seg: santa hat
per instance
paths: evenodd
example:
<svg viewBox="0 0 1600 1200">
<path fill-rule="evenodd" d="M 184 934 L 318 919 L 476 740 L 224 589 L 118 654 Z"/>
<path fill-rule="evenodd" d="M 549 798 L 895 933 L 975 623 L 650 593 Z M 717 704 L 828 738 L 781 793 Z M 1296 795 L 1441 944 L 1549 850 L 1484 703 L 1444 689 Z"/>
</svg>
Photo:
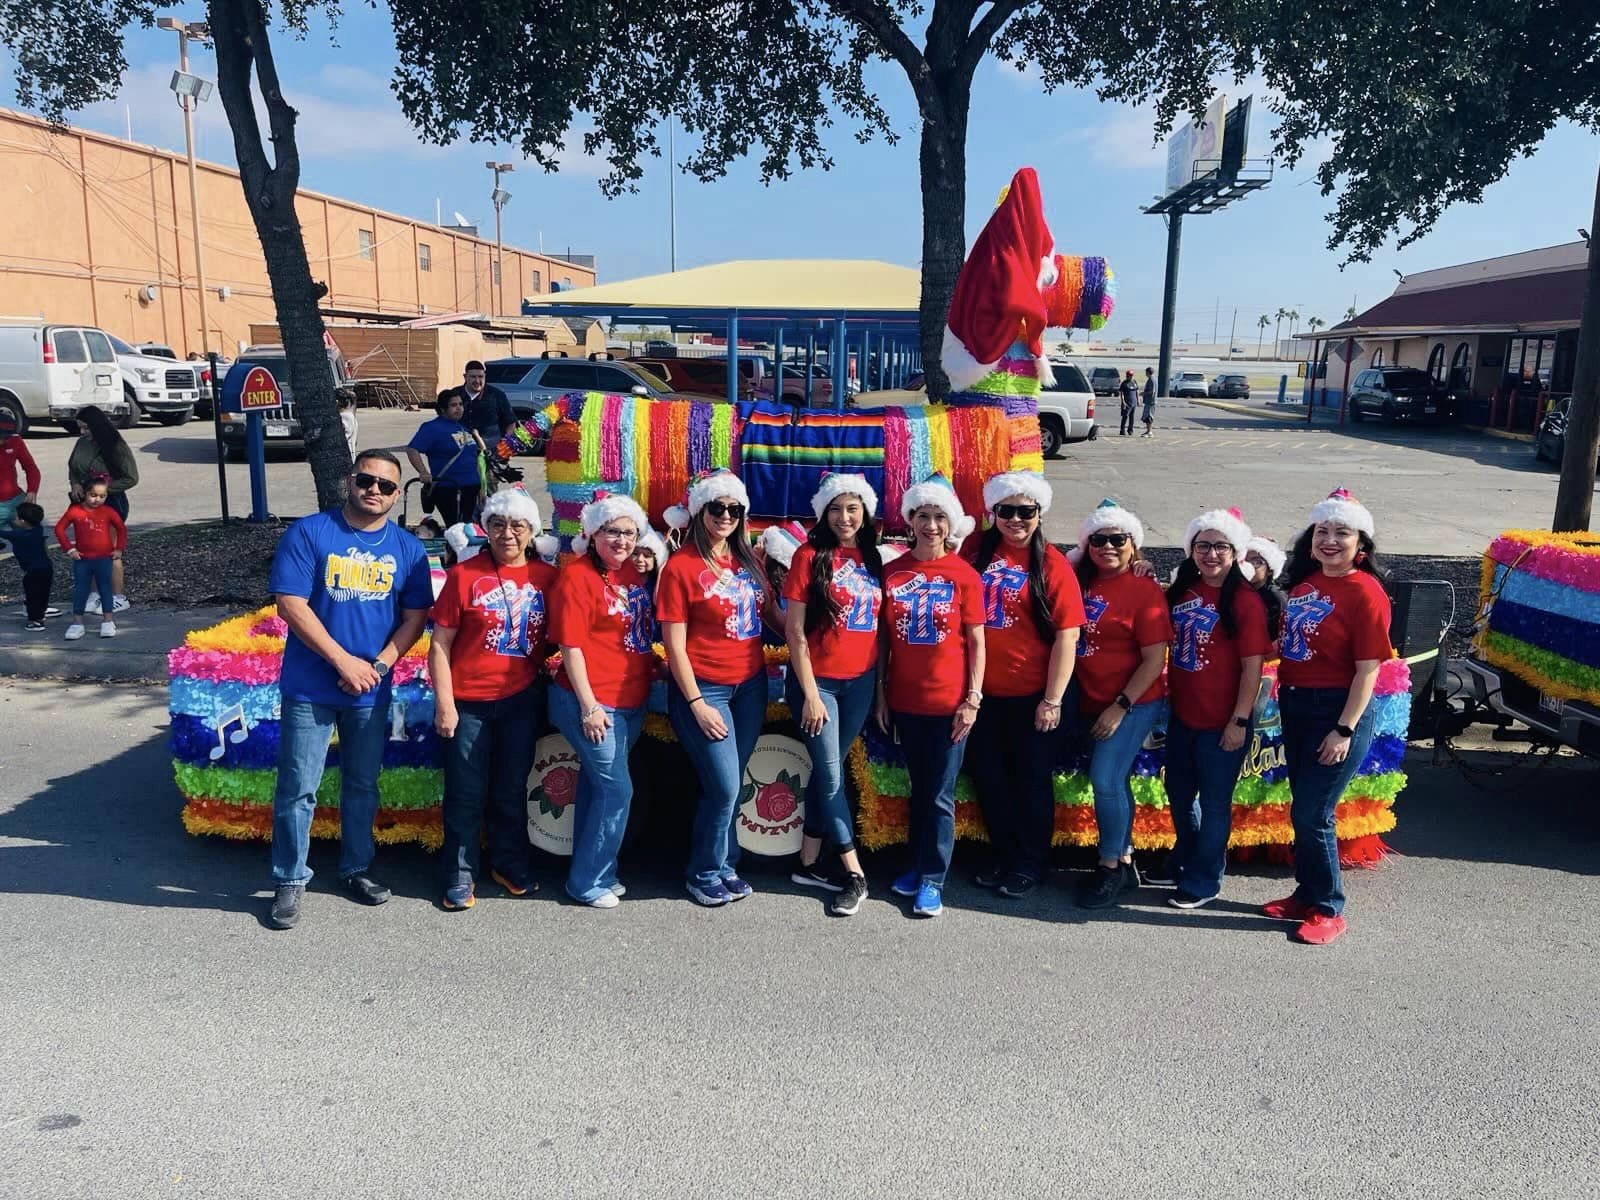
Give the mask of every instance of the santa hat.
<svg viewBox="0 0 1600 1200">
<path fill-rule="evenodd" d="M 631 497 L 625 494 L 596 490 L 593 501 L 582 508 L 580 514 L 581 534 L 572 540 L 573 550 L 579 554 L 585 553 L 594 533 L 609 522 L 620 517 L 633 520 L 641 539 L 649 528 L 648 518 L 641 506 Z"/>
<path fill-rule="evenodd" d="M 1268 580 L 1278 578 L 1288 560 L 1286 554 L 1273 539 L 1260 535 L 1255 535 L 1248 540 L 1246 554 L 1252 551 L 1258 553 L 1266 564 L 1269 571 Z"/>
<path fill-rule="evenodd" d="M 1370 538 L 1375 538 L 1375 523 L 1369 510 L 1354 498 L 1347 489 L 1340 487 L 1331 492 L 1328 497 L 1314 506 L 1310 513 L 1308 525 L 1312 526 L 1324 522 L 1335 522 L 1364 533 Z"/>
<path fill-rule="evenodd" d="M 957 543 L 963 541 L 975 528 L 975 521 L 966 515 L 950 481 L 941 475 L 936 474 L 907 489 L 901 497 L 901 517 L 909 522 L 914 512 L 922 507 L 934 507 L 945 513 L 950 523 L 949 539 Z"/>
<path fill-rule="evenodd" d="M 750 506 L 748 494 L 742 481 L 731 471 L 725 468 L 717 468 L 697 474 L 687 486 L 683 503 L 668 508 L 664 515 L 668 524 L 675 529 L 685 529 L 707 502 L 720 497 L 727 497 L 743 504 L 748 513 Z"/>
<path fill-rule="evenodd" d="M 884 542 L 879 544 L 880 561 L 883 565 L 887 565 L 908 553 L 908 547 L 900 542 Z"/>
<path fill-rule="evenodd" d="M 547 560 L 552 560 L 559 554 L 559 539 L 544 533 L 539 508 L 533 497 L 521 485 L 497 491 L 484 503 L 481 515 L 485 526 L 491 517 L 499 516 L 511 521 L 525 521 L 533 533 L 532 544 L 537 555 Z"/>
<path fill-rule="evenodd" d="M 1144 540 L 1144 529 L 1138 518 L 1112 498 L 1106 498 L 1081 522 L 1078 543 L 1079 551 L 1085 550 L 1090 535 L 1100 530 L 1117 529 L 1131 535 L 1135 547 L 1141 547 Z"/>
<path fill-rule="evenodd" d="M 855 495 L 860 499 L 869 519 L 876 516 L 877 498 L 876 493 L 862 474 L 829 472 L 823 475 L 820 485 L 811 501 L 815 516 L 820 521 L 832 501 L 841 495 Z"/>
<path fill-rule="evenodd" d="M 487 542 L 487 535 L 479 525 L 467 521 L 450 526 L 444 533 L 444 540 L 454 554 L 457 562 L 463 561 L 477 554 Z"/>
<path fill-rule="evenodd" d="M 982 491 L 985 508 L 992 513 L 997 504 L 1012 496 L 1021 495 L 1033 500 L 1039 507 L 1041 516 L 1049 510 L 1053 497 L 1052 489 L 1041 473 L 1019 471 L 1002 473 L 991 476 L 985 483 Z"/>
<path fill-rule="evenodd" d="M 769 526 L 761 535 L 760 543 L 766 556 L 787 568 L 791 565 L 794 553 L 807 539 L 807 534 L 804 528 L 796 522 L 791 521 L 778 525 Z"/>
<path fill-rule="evenodd" d="M 1246 554 L 1253 533 L 1245 522 L 1239 509 L 1231 507 L 1225 510 L 1216 509 L 1205 512 L 1192 519 L 1187 528 L 1183 545 L 1187 552 L 1191 552 L 1195 538 L 1202 530 L 1211 529 L 1221 533 L 1234 548 L 1236 559 L 1242 561 Z"/>
<path fill-rule="evenodd" d="M 1057 282 L 1059 270 L 1054 253 L 1054 240 L 1045 222 L 1037 177 L 1032 167 L 1019 170 L 971 249 L 956 281 L 943 340 L 941 362 L 954 390 L 966 389 L 994 369 L 1010 345 L 1020 340 L 1037 361 L 1043 361 L 1042 336 L 1048 324 L 1048 307 L 1042 290 Z"/>
<path fill-rule="evenodd" d="M 658 570 L 665 564 L 668 554 L 666 543 L 660 534 L 652 528 L 645 526 L 635 546 L 635 550 L 646 550 L 654 554 L 655 566 Z"/>
</svg>

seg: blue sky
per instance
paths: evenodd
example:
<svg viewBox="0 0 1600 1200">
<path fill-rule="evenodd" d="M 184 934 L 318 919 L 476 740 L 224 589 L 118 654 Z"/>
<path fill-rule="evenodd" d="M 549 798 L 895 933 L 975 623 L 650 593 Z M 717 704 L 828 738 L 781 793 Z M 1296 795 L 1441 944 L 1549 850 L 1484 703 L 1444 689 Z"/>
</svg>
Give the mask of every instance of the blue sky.
<svg viewBox="0 0 1600 1200">
<path fill-rule="evenodd" d="M 332 45 L 322 28 L 301 43 L 280 32 L 274 40 L 286 94 L 301 111 L 302 186 L 431 221 L 438 200 L 447 221 L 456 210 L 492 229 L 487 157 L 519 162 L 504 220 L 507 244 L 596 254 L 602 281 L 668 269 L 667 168 L 656 162 L 636 195 L 608 201 L 597 187 L 600 165 L 585 159 L 575 136 L 559 174 L 548 175 L 501 147 L 422 145 L 386 84 L 395 57 L 391 30 L 379 12 L 351 5 Z M 1239 344 L 1254 342 L 1256 315 L 1288 307 L 1335 322 L 1352 302 L 1363 310 L 1392 291 L 1395 268 L 1405 273 L 1570 240 L 1590 221 L 1598 138 L 1563 125 L 1474 206 L 1452 208 L 1427 239 L 1344 270 L 1324 245 L 1331 199 L 1320 196 L 1308 165 L 1278 173 L 1270 187 L 1221 213 L 1185 221 L 1177 334 L 1209 341 L 1217 308 L 1223 340 L 1237 306 Z M 1162 189 L 1165 149 L 1152 145 L 1148 112 L 1101 103 L 1089 92 L 1045 93 L 1031 76 L 993 60 L 981 67 L 975 85 L 968 149 L 968 238 L 977 233 L 999 190 L 1019 165 L 1039 171 L 1048 219 L 1061 251 L 1106 255 L 1120 279 L 1120 305 L 1105 336 L 1153 339 L 1158 329 L 1165 237 L 1161 220 L 1138 210 Z M 879 90 L 902 137 L 899 145 L 858 145 L 841 126 L 832 132 L 835 167 L 764 187 L 754 163 L 737 163 L 724 180 L 705 186 L 680 175 L 677 187 L 679 267 L 759 257 L 865 257 L 916 266 L 921 251 L 915 111 L 904 76 L 884 66 Z M 129 70 L 121 97 L 77 114 L 78 124 L 121 135 L 131 115 L 134 140 L 182 150 L 181 121 L 166 83 L 177 56 L 172 33 L 135 30 L 128 34 Z M 215 98 L 200 110 L 200 156 L 231 164 L 232 148 L 220 104 Z M 1259 104 L 1251 154 L 1265 153 L 1266 132 Z M 199 50 L 191 69 L 215 78 L 208 51 Z"/>
</svg>

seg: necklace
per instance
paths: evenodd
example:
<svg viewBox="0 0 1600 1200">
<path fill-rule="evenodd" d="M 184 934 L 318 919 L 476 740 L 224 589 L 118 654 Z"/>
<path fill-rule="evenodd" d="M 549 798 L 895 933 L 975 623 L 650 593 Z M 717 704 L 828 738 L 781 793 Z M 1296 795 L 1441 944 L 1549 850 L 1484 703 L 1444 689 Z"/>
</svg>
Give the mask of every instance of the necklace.
<svg viewBox="0 0 1600 1200">
<path fill-rule="evenodd" d="M 375 538 L 370 538 L 360 530 L 350 523 L 348 517 L 341 513 L 341 520 L 351 534 L 357 538 L 361 543 L 370 547 L 380 546 L 386 541 L 388 534 L 388 524 L 387 517 L 378 528 Z"/>
</svg>

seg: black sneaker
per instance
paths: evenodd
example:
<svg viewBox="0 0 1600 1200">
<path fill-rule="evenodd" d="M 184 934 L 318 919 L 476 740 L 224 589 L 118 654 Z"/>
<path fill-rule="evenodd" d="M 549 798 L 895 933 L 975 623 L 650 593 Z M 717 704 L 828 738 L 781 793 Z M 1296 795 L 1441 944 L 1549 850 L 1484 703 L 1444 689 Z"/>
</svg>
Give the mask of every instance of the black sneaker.
<svg viewBox="0 0 1600 1200">
<path fill-rule="evenodd" d="M 341 879 L 341 885 L 351 897 L 364 904 L 371 906 L 381 905 L 389 900 L 391 894 L 389 889 L 375 880 L 367 872 L 359 872 Z"/>
<path fill-rule="evenodd" d="M 269 923 L 274 929 L 286 930 L 295 927 L 299 919 L 301 902 L 304 894 L 304 886 L 299 884 L 285 884 L 277 886 L 269 916 Z"/>
<path fill-rule="evenodd" d="M 1166 903 L 1171 907 L 1188 910 L 1201 908 L 1212 901 L 1216 897 L 1198 897 L 1180 888 L 1167 898 Z"/>
<path fill-rule="evenodd" d="M 1169 858 L 1162 857 L 1152 866 L 1147 867 L 1142 873 L 1142 882 L 1148 885 L 1169 887 L 1177 885 L 1176 875 L 1171 868 Z"/>
<path fill-rule="evenodd" d="M 1143 881 L 1138 867 L 1132 861 L 1119 863 L 1122 882 L 1123 891 L 1136 891 L 1141 887 Z"/>
<path fill-rule="evenodd" d="M 862 901 L 869 894 L 864 876 L 857 874 L 849 874 L 830 904 L 830 911 L 833 915 L 844 916 L 854 915 L 859 909 Z"/>
<path fill-rule="evenodd" d="M 998 865 L 993 865 L 975 874 L 973 882 L 978 886 L 987 890 L 999 890 L 1008 877 L 1008 872 L 1002 867 Z"/>
<path fill-rule="evenodd" d="M 25 625 L 25 630 L 32 632 L 44 631 L 47 628 L 42 620 L 40 621 L 28 621 Z"/>
<path fill-rule="evenodd" d="M 1010 872 L 1005 878 L 998 890 L 1001 896 L 1014 899 L 1022 898 L 1032 892 L 1039 882 L 1018 872 Z"/>
<path fill-rule="evenodd" d="M 799 864 L 791 875 L 792 881 L 803 886 L 818 888 L 837 893 L 844 890 L 844 884 L 832 871 L 825 867 L 823 858 L 819 856 L 811 865 Z"/>
<path fill-rule="evenodd" d="M 1124 889 L 1124 875 L 1121 866 L 1108 868 L 1097 864 L 1094 875 L 1081 892 L 1079 898 L 1079 906 L 1088 909 L 1099 909 L 1116 905 L 1121 893 Z"/>
</svg>

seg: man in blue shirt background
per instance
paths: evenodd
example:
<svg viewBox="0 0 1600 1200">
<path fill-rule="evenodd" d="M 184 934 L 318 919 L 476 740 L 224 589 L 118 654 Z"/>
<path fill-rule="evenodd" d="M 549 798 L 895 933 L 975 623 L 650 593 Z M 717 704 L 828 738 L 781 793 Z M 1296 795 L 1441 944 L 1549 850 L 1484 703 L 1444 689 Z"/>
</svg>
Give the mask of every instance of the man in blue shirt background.
<svg viewBox="0 0 1600 1200">
<path fill-rule="evenodd" d="M 422 505 L 424 512 L 436 508 L 446 528 L 459 522 L 472 520 L 480 491 L 479 452 L 482 445 L 475 432 L 463 422 L 464 403 L 458 390 L 440 392 L 436 402 L 437 417 L 420 425 L 408 445 L 405 453 L 424 484 L 428 498 Z"/>
<path fill-rule="evenodd" d="M 299 520 L 281 537 L 268 581 L 288 630 L 280 679 L 281 711 L 271 856 L 275 893 L 269 924 L 284 930 L 297 924 L 304 889 L 313 874 L 306 863 L 317 792 L 335 726 L 339 734 L 341 840 L 339 870 L 341 885 L 353 898 L 370 905 L 384 904 L 391 893 L 368 874 L 374 853 L 373 824 L 378 804 L 377 782 L 386 740 L 392 668 L 421 635 L 433 598 L 427 559 L 420 541 L 388 520 L 400 492 L 401 466 L 388 451 L 368 450 L 357 455 L 343 507 Z"/>
</svg>

